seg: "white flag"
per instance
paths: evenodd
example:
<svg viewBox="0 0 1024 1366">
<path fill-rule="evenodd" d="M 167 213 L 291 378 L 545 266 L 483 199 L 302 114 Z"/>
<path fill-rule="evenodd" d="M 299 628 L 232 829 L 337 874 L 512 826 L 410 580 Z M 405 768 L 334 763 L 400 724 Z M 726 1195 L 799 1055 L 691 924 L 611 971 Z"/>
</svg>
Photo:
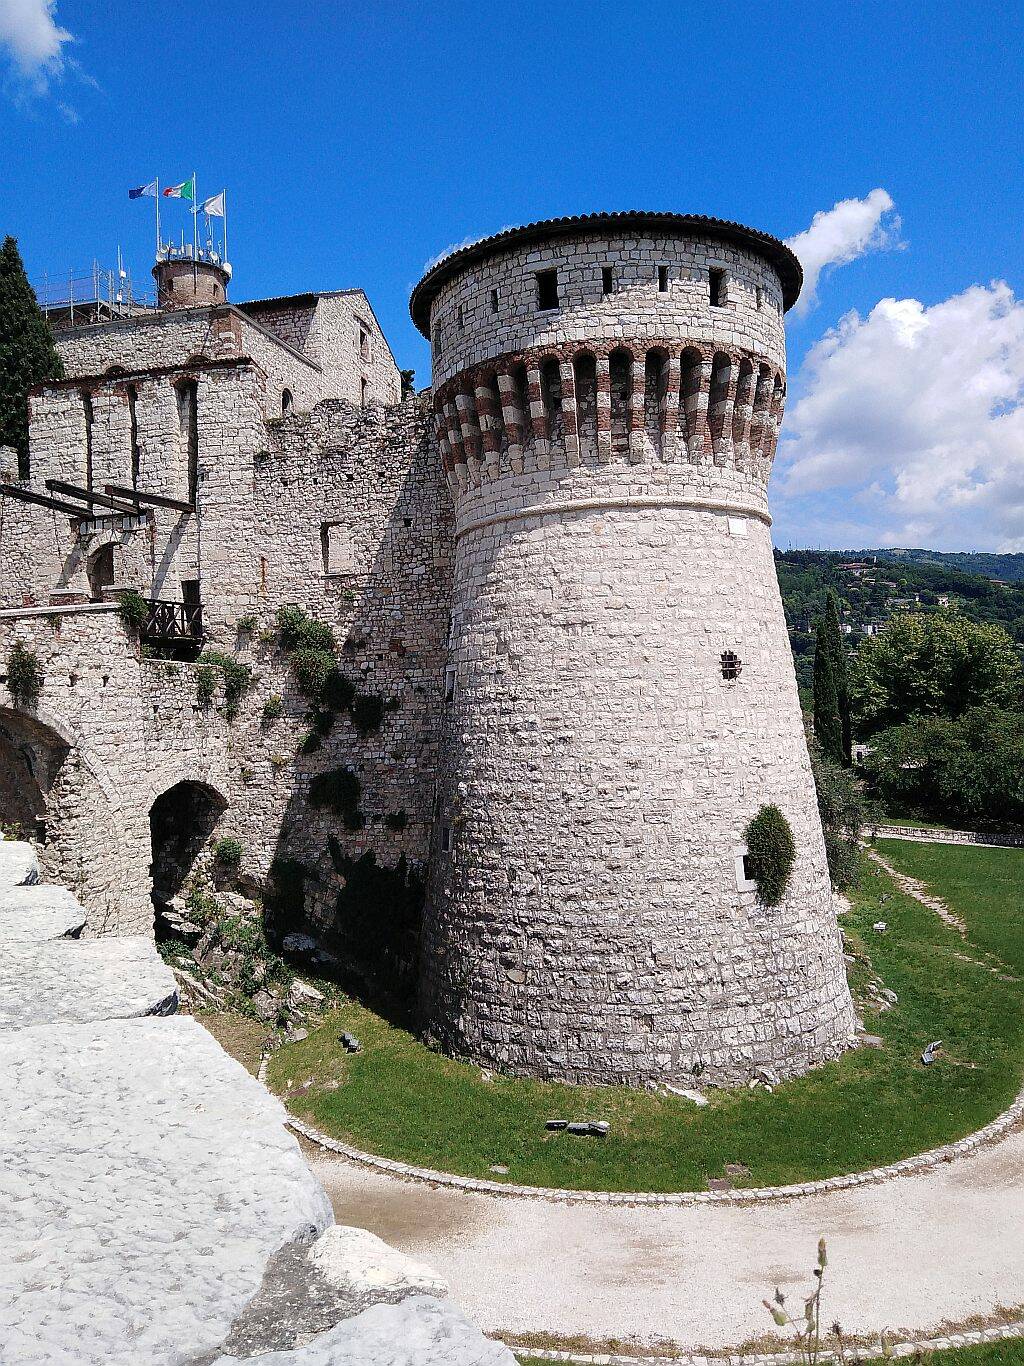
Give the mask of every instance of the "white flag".
<svg viewBox="0 0 1024 1366">
<path fill-rule="evenodd" d="M 203 202 L 199 207 L 201 212 L 209 216 L 225 217 L 225 191 L 222 191 Z"/>
</svg>

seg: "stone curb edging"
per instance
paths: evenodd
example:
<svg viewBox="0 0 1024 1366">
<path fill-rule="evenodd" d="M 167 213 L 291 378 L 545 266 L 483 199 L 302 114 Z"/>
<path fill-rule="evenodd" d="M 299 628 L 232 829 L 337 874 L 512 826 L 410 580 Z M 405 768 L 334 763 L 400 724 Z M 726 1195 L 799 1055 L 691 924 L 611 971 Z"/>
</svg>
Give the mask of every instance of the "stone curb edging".
<svg viewBox="0 0 1024 1366">
<path fill-rule="evenodd" d="M 512 1347 L 514 1354 L 546 1361 L 566 1363 L 570 1366 L 800 1366 L 802 1358 L 797 1352 L 789 1351 L 763 1354 L 726 1352 L 722 1355 L 686 1354 L 675 1356 L 633 1356 L 614 1353 L 583 1354 L 563 1350 Z M 1015 1340 L 1024 1336 L 1024 1319 L 991 1328 L 952 1333 L 936 1338 L 923 1338 L 890 1345 L 889 1350 L 895 1358 L 908 1357 L 919 1351 L 939 1351 Z M 822 1352 L 821 1362 L 833 1362 L 837 1359 L 830 1350 Z"/>
<path fill-rule="evenodd" d="M 1024 846 L 1024 836 L 1007 833 L 967 831 L 935 827 L 898 826 L 879 824 L 867 828 L 865 832 L 871 838 L 901 839 L 913 842 L 940 843 L 986 847 L 999 847 L 1016 848 Z"/>
<path fill-rule="evenodd" d="M 400 1179 L 497 1197 L 545 1200 L 555 1203 L 642 1206 L 742 1205 L 776 1202 L 873 1185 L 904 1176 L 920 1173 L 969 1155 L 1004 1136 L 1024 1115 L 1024 1092 L 1022 1088 L 1009 1108 L 987 1125 L 963 1139 L 878 1169 L 785 1186 L 718 1191 L 656 1192 L 579 1191 L 520 1185 L 465 1177 L 399 1162 L 366 1152 L 325 1135 L 312 1126 L 290 1114 L 286 1121 L 289 1127 L 322 1148 Z M 260 1064 L 259 1079 L 265 1083 L 267 1054 Z M 615 1357 L 597 1357 L 592 1360 L 615 1362 Z"/>
</svg>

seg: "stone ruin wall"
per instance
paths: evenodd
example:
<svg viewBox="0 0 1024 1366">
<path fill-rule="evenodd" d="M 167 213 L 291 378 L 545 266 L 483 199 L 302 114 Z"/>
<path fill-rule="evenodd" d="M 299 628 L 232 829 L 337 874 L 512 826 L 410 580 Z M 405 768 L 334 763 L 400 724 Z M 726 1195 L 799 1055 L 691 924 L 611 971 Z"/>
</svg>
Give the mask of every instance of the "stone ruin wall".
<svg viewBox="0 0 1024 1366">
<path fill-rule="evenodd" d="M 768 528 L 766 486 L 781 417 L 785 366 L 779 277 L 759 254 L 698 236 L 572 237 L 496 250 L 440 285 L 430 313 L 439 445 L 457 509 L 449 709 L 441 747 L 440 816 L 424 935 L 423 1020 L 447 1049 L 509 1071 L 582 1082 L 743 1081 L 759 1069 L 790 1076 L 844 1049 L 853 1020 Z M 789 891 L 779 907 L 765 908 L 742 872 L 743 830 L 762 804 L 774 802 L 788 815 L 798 852 Z M 558 309 L 539 312 L 537 271 L 558 270 Z M 709 307 L 709 269 L 725 271 L 725 306 Z M 722 655 L 739 655 L 741 676 L 724 677 Z"/>
<path fill-rule="evenodd" d="M 177 542 L 160 522 L 179 515 L 157 509 L 157 529 L 118 533 L 116 581 L 148 590 L 154 559 L 169 568 L 165 592 L 200 546 L 204 603 L 213 645 L 252 665 L 257 679 L 233 722 L 226 720 L 221 692 L 210 709 L 198 705 L 195 664 L 139 658 L 114 609 L 95 606 L 0 618 L 0 667 L 16 638 L 38 653 L 46 676 L 35 726 L 21 714 L 0 707 L 0 749 L 31 755 L 38 773 L 61 738 L 72 750 L 50 792 L 46 873 L 76 889 L 90 912 L 89 933 L 151 932 L 149 807 L 158 795 L 183 779 L 210 784 L 229 803 L 215 834 L 237 836 L 244 846 L 243 874 L 258 885 L 276 857 L 297 860 L 306 868 L 307 912 L 328 937 L 343 882 L 331 850 L 354 859 L 372 851 L 382 868 L 393 869 L 403 853 L 422 879 L 428 850 L 436 740 L 450 589 L 450 510 L 428 421 L 418 401 L 361 411 L 336 400 L 266 425 L 261 374 L 254 366 L 232 365 L 199 372 L 200 520 Z M 359 691 L 391 702 L 380 729 L 363 737 L 343 714 L 315 753 L 296 752 L 309 727 L 307 703 L 281 653 L 261 638 L 284 603 L 298 604 L 336 630 L 340 665 Z M 55 514 L 18 506 L 18 525 L 0 536 L 0 577 L 9 584 L 32 525 L 30 562 L 46 565 L 32 591 L 41 606 L 74 541 L 65 518 L 59 555 L 53 548 Z M 160 374 L 140 383 L 137 404 L 141 440 L 152 418 L 154 468 L 139 486 L 171 489 L 181 454 L 155 437 L 174 428 L 170 379 Z M 124 482 L 125 403 L 112 382 L 95 402 L 94 479 Z M 60 388 L 46 408 L 48 452 L 64 451 L 61 473 L 80 482 L 81 406 L 77 393 Z M 360 777 L 362 825 L 350 830 L 336 813 L 307 805 L 308 785 L 317 771 L 348 767 Z M 262 709 L 270 696 L 282 697 L 284 715 L 266 723 Z M 239 631 L 241 616 L 255 616 L 256 631 Z M 401 813 L 405 826 L 394 830 L 386 819 Z"/>
</svg>

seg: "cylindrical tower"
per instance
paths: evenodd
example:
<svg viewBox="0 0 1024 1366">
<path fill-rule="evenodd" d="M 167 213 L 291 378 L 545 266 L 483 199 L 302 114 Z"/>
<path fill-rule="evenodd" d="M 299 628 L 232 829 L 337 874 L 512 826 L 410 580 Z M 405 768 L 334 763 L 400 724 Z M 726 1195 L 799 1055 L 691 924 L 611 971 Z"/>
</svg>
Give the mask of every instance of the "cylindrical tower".
<svg viewBox="0 0 1024 1366">
<path fill-rule="evenodd" d="M 789 1077 L 844 1050 L 855 1028 L 769 532 L 766 489 L 786 393 L 783 314 L 800 293 L 801 267 L 782 242 L 745 227 L 705 217 L 634 213 L 560 219 L 506 231 L 445 256 L 412 293 L 412 317 L 432 341 L 438 449 L 456 507 L 456 569 L 434 854 L 424 932 L 421 1001 L 424 1028 L 449 1051 L 512 1072 L 573 1081 L 647 1085 L 674 1078 L 735 1085 L 763 1068 Z M 744 872 L 743 830 L 761 805 L 776 803 L 791 823 L 798 855 L 782 903 L 767 908 Z"/>
<path fill-rule="evenodd" d="M 152 272 L 156 282 L 158 306 L 166 310 L 224 304 L 227 299 L 227 290 L 231 275 L 230 266 L 204 255 L 196 256 L 175 253 L 163 254 L 157 259 Z"/>
</svg>

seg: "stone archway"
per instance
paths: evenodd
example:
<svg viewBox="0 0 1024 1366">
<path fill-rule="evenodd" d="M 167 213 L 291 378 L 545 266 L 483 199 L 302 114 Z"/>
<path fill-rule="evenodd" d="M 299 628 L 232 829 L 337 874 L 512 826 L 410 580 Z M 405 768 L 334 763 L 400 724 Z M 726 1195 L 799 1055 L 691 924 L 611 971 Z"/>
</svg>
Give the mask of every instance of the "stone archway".
<svg viewBox="0 0 1024 1366">
<path fill-rule="evenodd" d="M 0 708 L 0 815 L 6 828 L 20 830 L 24 836 L 42 843 L 46 843 L 49 794 L 71 750 L 71 744 L 52 728 L 34 717 L 5 708 Z"/>
<path fill-rule="evenodd" d="M 182 891 L 189 875 L 207 847 L 227 806 L 227 800 L 210 784 L 192 780 L 182 780 L 160 794 L 152 804 L 149 815 L 152 851 L 151 878 L 157 940 L 171 932 L 165 921 L 165 914 Z"/>
</svg>

